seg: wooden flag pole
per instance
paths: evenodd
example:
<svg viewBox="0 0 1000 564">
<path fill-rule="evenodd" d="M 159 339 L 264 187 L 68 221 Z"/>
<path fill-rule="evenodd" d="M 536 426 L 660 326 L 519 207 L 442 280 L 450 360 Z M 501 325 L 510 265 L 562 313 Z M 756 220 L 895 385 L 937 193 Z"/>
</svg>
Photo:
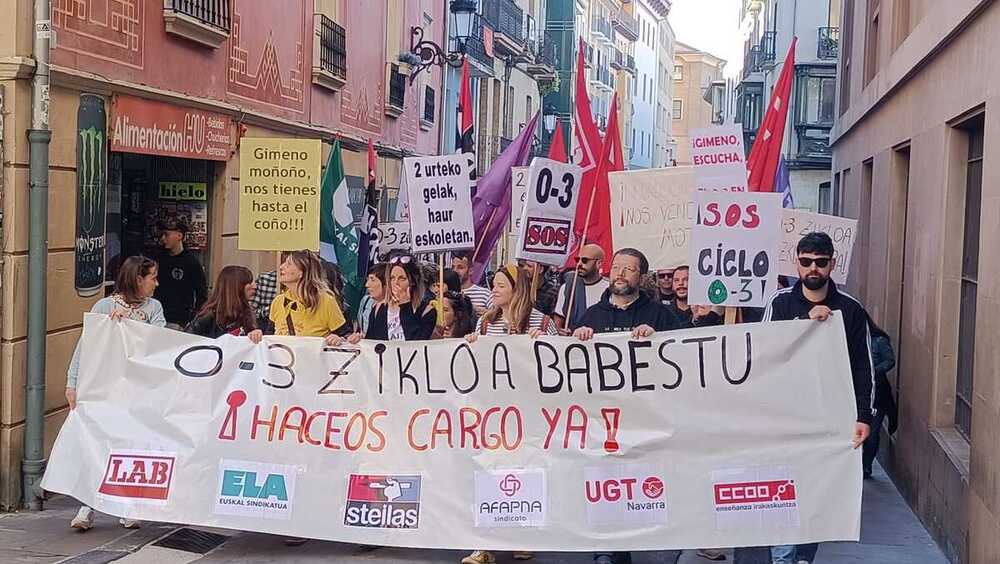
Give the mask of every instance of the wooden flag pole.
<svg viewBox="0 0 1000 564">
<path fill-rule="evenodd" d="M 587 236 L 591 219 L 596 192 L 596 186 L 591 191 L 584 227 L 577 249 L 577 256 L 584 245 L 587 245 Z M 569 328 L 575 299 L 575 292 L 579 275 L 579 271 L 574 263 L 574 274 L 572 279 L 572 283 L 569 296 L 569 303 L 566 316 L 566 328 Z"/>
<path fill-rule="evenodd" d="M 491 213 L 489 217 L 486 225 L 483 231 L 483 236 L 477 244 L 473 253 L 472 258 L 473 264 L 477 259 L 478 255 L 481 249 L 482 245 L 485 240 L 486 234 L 489 230 L 495 217 L 498 208 L 494 208 Z M 475 284 L 477 281 L 474 281 Z"/>
<path fill-rule="evenodd" d="M 539 284 L 539 271 L 541 268 L 541 264 L 534 262 L 534 266 L 532 279 L 530 293 L 532 300 L 533 305 L 537 305 L 537 292 Z"/>
<path fill-rule="evenodd" d="M 445 253 L 440 251 L 439 256 L 438 290 L 437 295 L 438 296 L 436 311 L 437 309 L 437 325 L 443 327 L 444 327 L 443 303 L 444 297 L 444 277 Z"/>
</svg>

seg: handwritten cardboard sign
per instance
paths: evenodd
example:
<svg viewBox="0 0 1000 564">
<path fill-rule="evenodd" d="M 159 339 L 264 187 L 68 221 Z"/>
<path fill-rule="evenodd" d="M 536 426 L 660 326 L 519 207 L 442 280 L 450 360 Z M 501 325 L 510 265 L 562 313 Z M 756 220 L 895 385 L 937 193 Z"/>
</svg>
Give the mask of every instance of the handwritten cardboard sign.
<svg viewBox="0 0 1000 564">
<path fill-rule="evenodd" d="M 468 249 L 474 248 L 474 230 L 469 179 L 469 161 L 465 155 L 451 155 L 405 158 L 403 162 L 412 237 L 412 248 L 414 252 L 421 253 Z"/>
<path fill-rule="evenodd" d="M 652 269 L 671 268 L 687 263 L 690 237 L 696 214 L 696 208 L 693 201 L 694 167 L 673 167 L 669 168 L 609 173 L 611 200 L 613 238 L 616 248 L 632 247 L 642 251 L 646 256 Z"/>
<path fill-rule="evenodd" d="M 515 258 L 530 260 L 544 264 L 561 265 L 565 263 L 569 253 L 582 172 L 579 166 L 544 158 L 535 158 L 531 166 Z"/>
<path fill-rule="evenodd" d="M 857 220 L 848 218 L 820 214 L 786 208 L 783 212 L 782 227 L 782 241 L 779 257 L 779 274 L 789 276 L 798 277 L 795 250 L 800 238 L 811 232 L 824 232 L 831 236 L 834 244 L 836 264 L 831 276 L 835 283 L 842 284 L 847 283 L 857 230 Z"/>
</svg>

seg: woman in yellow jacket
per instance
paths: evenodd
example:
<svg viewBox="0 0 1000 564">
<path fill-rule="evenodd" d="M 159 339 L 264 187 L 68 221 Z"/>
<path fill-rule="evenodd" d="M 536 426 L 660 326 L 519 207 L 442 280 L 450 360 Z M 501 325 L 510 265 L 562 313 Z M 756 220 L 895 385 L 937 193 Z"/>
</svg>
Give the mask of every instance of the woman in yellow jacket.
<svg viewBox="0 0 1000 564">
<path fill-rule="evenodd" d="M 270 316 L 276 335 L 286 335 L 323 337 L 328 345 L 338 344 L 341 339 L 339 334 L 348 334 L 350 329 L 332 291 L 329 287 L 322 264 L 316 253 L 307 250 L 290 252 L 278 270 L 278 279 L 283 289 L 271 303 Z"/>
</svg>

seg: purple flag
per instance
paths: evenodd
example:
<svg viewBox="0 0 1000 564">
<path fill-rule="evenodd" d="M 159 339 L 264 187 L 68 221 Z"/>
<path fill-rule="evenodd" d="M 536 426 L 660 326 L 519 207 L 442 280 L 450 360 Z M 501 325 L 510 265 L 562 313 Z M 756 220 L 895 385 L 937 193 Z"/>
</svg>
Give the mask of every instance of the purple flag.
<svg viewBox="0 0 1000 564">
<path fill-rule="evenodd" d="M 789 170 L 782 154 L 779 158 L 779 164 L 776 173 L 776 177 L 774 187 L 775 192 L 783 193 L 783 208 L 794 208 L 794 202 L 790 184 Z"/>
<path fill-rule="evenodd" d="M 513 142 L 499 155 L 488 171 L 478 179 L 476 194 L 472 200 L 476 244 L 471 276 L 472 280 L 479 281 L 492 254 L 507 224 L 511 211 L 512 167 L 528 164 L 538 118 L 537 112 Z"/>
</svg>

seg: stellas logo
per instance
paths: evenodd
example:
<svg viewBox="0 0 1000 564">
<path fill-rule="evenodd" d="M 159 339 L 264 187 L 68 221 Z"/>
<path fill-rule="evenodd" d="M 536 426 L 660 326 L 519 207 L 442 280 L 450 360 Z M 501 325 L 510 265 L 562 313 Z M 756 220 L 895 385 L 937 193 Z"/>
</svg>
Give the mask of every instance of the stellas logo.
<svg viewBox="0 0 1000 564">
<path fill-rule="evenodd" d="M 413 529 L 418 528 L 421 484 L 421 475 L 368 475 L 350 474 L 344 525 L 359 527 Z"/>
<path fill-rule="evenodd" d="M 290 518 L 297 468 L 282 465 L 243 461 L 224 460 L 220 462 L 219 493 L 216 503 L 215 514 L 240 515 L 266 518 L 285 519 Z"/>
<path fill-rule="evenodd" d="M 660 524 L 665 523 L 667 515 L 666 490 L 662 474 L 657 468 L 650 466 L 624 465 L 618 468 L 588 468 L 583 488 L 586 500 L 589 520 L 593 523 L 629 523 Z"/>
<path fill-rule="evenodd" d="M 172 453 L 153 453 L 141 451 L 124 451 L 110 453 L 105 474 L 99 489 L 99 493 L 111 496 L 143 500 L 162 501 L 168 499 L 175 458 Z"/>
</svg>

